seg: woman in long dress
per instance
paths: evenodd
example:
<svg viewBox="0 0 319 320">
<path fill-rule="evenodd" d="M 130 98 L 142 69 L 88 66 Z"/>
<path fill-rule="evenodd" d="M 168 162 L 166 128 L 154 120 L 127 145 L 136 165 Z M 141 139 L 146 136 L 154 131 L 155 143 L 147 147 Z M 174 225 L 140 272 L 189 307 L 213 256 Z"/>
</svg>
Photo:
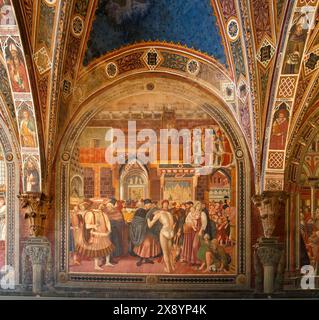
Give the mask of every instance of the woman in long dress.
<svg viewBox="0 0 319 320">
<path fill-rule="evenodd" d="M 197 254 L 200 246 L 199 239 L 200 232 L 202 228 L 201 217 L 201 210 L 199 210 L 199 206 L 195 204 L 195 206 L 191 208 L 186 218 L 184 228 L 184 241 L 181 256 L 181 262 L 185 262 L 189 264 L 197 264 L 198 259 L 197 258 Z"/>
</svg>

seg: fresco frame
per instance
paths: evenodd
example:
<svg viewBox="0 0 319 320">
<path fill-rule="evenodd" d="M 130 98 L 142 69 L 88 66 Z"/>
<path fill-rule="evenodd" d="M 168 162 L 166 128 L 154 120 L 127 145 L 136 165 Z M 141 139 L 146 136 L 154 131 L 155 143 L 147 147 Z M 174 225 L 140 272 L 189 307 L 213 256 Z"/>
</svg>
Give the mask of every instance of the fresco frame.
<svg viewBox="0 0 319 320">
<path fill-rule="evenodd" d="M 150 289 L 154 292 L 165 292 L 165 298 L 174 295 L 174 291 L 179 290 L 186 292 L 201 290 L 207 291 L 216 290 L 237 290 L 241 291 L 250 289 L 251 275 L 251 235 L 250 231 L 251 209 L 251 181 L 245 177 L 250 177 L 250 158 L 247 146 L 237 124 L 230 115 L 214 104 L 207 102 L 201 106 L 221 127 L 227 134 L 235 155 L 237 171 L 237 192 L 236 207 L 238 211 L 237 222 L 237 266 L 236 275 L 218 275 L 214 276 L 190 275 L 143 275 L 87 273 L 75 274 L 69 272 L 68 258 L 69 186 L 71 158 L 75 142 L 91 119 L 99 112 L 99 108 L 91 108 L 79 113 L 73 124 L 64 136 L 64 140 L 61 144 L 56 163 L 56 187 L 57 193 L 55 206 L 56 214 L 56 253 L 55 280 L 58 287 L 79 291 L 95 289 L 100 293 L 108 292 L 109 297 L 127 296 L 132 298 L 143 297 Z"/>
</svg>

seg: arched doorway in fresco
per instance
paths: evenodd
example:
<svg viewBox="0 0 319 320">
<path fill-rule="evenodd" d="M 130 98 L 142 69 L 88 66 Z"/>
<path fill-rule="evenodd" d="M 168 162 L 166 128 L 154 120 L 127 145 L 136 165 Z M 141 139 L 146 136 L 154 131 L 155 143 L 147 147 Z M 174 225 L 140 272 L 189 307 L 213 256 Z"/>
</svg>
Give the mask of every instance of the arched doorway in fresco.
<svg viewBox="0 0 319 320">
<path fill-rule="evenodd" d="M 120 172 L 120 199 L 124 201 L 130 202 L 132 201 L 136 202 L 142 199 L 145 199 L 149 197 L 149 180 L 148 173 L 144 166 L 137 161 L 129 162 L 125 165 L 124 164 Z"/>
<path fill-rule="evenodd" d="M 168 200 L 170 207 L 179 206 L 186 208 L 189 201 L 205 204 L 207 211 L 207 224 L 201 233 L 202 241 L 204 235 L 208 234 L 205 241 L 214 242 L 223 253 L 224 263 L 207 270 L 200 269 L 200 260 L 193 262 L 185 249 L 187 245 L 174 234 L 174 242 L 176 265 L 174 272 L 167 273 L 164 268 L 161 251 L 147 264 L 139 265 L 136 244 L 132 242 L 132 216 L 122 212 L 128 232 L 125 239 L 128 249 L 125 256 L 118 256 L 113 266 L 103 267 L 103 263 L 96 269 L 93 255 L 87 254 L 75 265 L 71 263 L 70 242 L 60 243 L 58 282 L 63 277 L 65 286 L 68 281 L 82 282 L 86 279 L 108 279 L 108 285 L 112 285 L 116 278 L 136 279 L 143 282 L 147 276 L 153 276 L 164 281 L 172 276 L 179 278 L 182 285 L 187 283 L 188 279 L 197 279 L 212 284 L 223 282 L 226 287 L 237 286 L 239 276 L 242 288 L 249 284 L 250 264 L 249 254 L 244 248 L 250 248 L 249 239 L 250 199 L 250 182 L 243 178 L 250 173 L 246 145 L 239 130 L 229 114 L 221 111 L 220 103 L 208 94 L 183 82 L 154 76 L 153 78 L 131 80 L 130 85 L 134 90 L 123 95 L 124 82 L 113 88 L 112 99 L 107 98 L 107 90 L 97 98 L 90 101 L 86 111 L 80 112 L 72 128 L 68 131 L 62 144 L 58 167 L 57 194 L 65 195 L 69 194 L 72 182 L 69 172 L 77 168 L 77 172 L 84 172 L 90 167 L 93 190 L 90 197 L 85 196 L 69 199 L 65 197 L 58 198 L 56 204 L 60 215 L 57 222 L 70 221 L 70 215 L 79 217 L 76 229 L 81 230 L 89 221 L 86 217 L 93 217 L 93 221 L 101 221 L 102 211 L 108 216 L 107 210 L 100 205 L 115 197 L 122 206 L 129 194 L 129 186 L 138 187 L 148 184 L 148 196 L 156 206 L 161 206 L 162 200 Z M 168 153 L 168 159 L 159 158 L 141 166 L 135 163 L 136 171 L 125 171 L 129 164 L 122 165 L 106 163 L 106 152 L 111 143 L 105 138 L 110 130 L 121 129 L 126 141 L 129 134 L 128 121 L 135 122 L 137 134 L 146 128 L 152 130 L 158 138 L 162 129 L 188 129 L 191 133 L 191 161 L 185 161 L 183 139 L 179 139 L 174 142 L 168 140 L 167 145 L 175 147 Z M 216 161 L 194 162 L 196 157 L 204 155 L 204 147 L 202 151 L 194 142 L 197 128 L 207 128 L 211 135 L 209 138 L 220 152 Z M 62 223 L 58 227 L 65 240 L 71 235 L 75 241 L 72 251 L 85 245 L 82 237 L 73 233 L 74 226 L 69 230 L 68 224 Z M 98 181 L 108 172 L 106 183 L 109 193 L 102 196 Z M 220 204 L 221 195 L 211 193 L 214 182 L 213 178 L 217 178 L 215 186 L 223 186 L 223 200 Z M 153 83 L 157 91 L 150 93 L 147 89 L 149 81 Z M 198 259 L 199 248 L 206 244 L 199 241 L 194 258 Z M 182 157 L 177 162 L 171 158 L 174 151 Z M 184 236 L 191 228 L 192 221 L 188 221 L 189 229 L 183 227 Z M 133 146 L 126 143 L 124 155 Z M 137 212 L 138 204 L 133 208 L 124 208 Z M 133 85 L 133 81 L 138 81 L 140 89 Z M 184 250 L 182 259 L 176 255 Z M 137 147 L 143 146 L 143 142 L 137 142 Z M 69 260 L 60 260 L 65 255 Z M 184 212 L 186 219 L 190 212 Z M 156 154 L 161 156 L 158 148 Z M 168 92 L 170 87 L 174 92 Z M 201 135 L 200 140 L 206 140 Z M 103 167 L 104 173 L 100 175 Z M 188 97 L 186 92 L 191 93 Z"/>
</svg>

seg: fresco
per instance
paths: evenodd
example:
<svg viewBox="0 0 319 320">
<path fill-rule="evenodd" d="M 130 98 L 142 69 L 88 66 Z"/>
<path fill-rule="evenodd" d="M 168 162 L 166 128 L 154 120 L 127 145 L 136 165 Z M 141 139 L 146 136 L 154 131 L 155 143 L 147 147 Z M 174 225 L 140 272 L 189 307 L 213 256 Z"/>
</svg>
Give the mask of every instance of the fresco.
<svg viewBox="0 0 319 320">
<path fill-rule="evenodd" d="M 32 113 L 29 108 L 25 107 L 19 111 L 18 116 L 19 122 L 19 126 L 21 138 L 21 144 L 23 148 L 36 148 L 37 146 L 36 129 L 34 119 Z"/>
<path fill-rule="evenodd" d="M 22 170 L 23 176 L 21 180 L 23 187 L 23 192 L 28 191 L 40 191 L 41 172 L 39 164 L 40 160 L 39 153 L 39 147 L 37 133 L 37 123 L 35 117 L 34 106 L 28 74 L 28 70 L 23 49 L 19 28 L 16 22 L 14 8 L 10 0 L 0 0 L 0 31 L 1 35 L 0 74 L 0 89 L 10 110 L 12 116 L 16 121 L 17 128 L 20 136 L 21 158 L 24 159 Z M 33 158 L 33 161 L 26 160 Z"/>
<path fill-rule="evenodd" d="M 17 43 L 11 38 L 8 38 L 7 45 L 5 51 L 6 55 L 7 65 L 11 82 L 13 92 L 28 92 L 30 91 L 28 79 L 27 75 L 27 71 L 24 60 L 24 56 L 22 51 Z"/>
<path fill-rule="evenodd" d="M 319 171 L 319 135 L 317 135 L 311 144 L 307 152 L 304 164 L 303 165 L 302 176 L 300 186 L 300 205 L 299 210 L 300 236 L 300 265 L 307 265 L 311 264 L 315 269 L 318 275 L 319 251 L 319 180 L 314 184 L 309 183 L 309 178 L 318 177 Z"/>
<path fill-rule="evenodd" d="M 36 192 L 34 193 L 40 192 L 40 179 L 38 161 L 34 158 L 35 157 L 29 156 L 24 163 L 24 189 L 28 192 Z"/>
<path fill-rule="evenodd" d="M 218 167 L 224 169 L 219 174 L 215 172 L 201 182 L 197 189 L 197 176 L 189 163 L 171 164 L 169 160 L 143 165 L 137 161 L 131 160 L 124 165 L 111 164 L 106 161 L 106 133 L 113 129 L 110 125 L 123 124 L 122 120 L 103 121 L 98 116 L 84 130 L 76 143 L 70 168 L 69 229 L 69 273 L 139 274 L 212 275 L 236 274 L 237 267 L 236 252 L 236 242 L 237 215 L 235 193 L 236 166 L 229 166 L 233 156 L 229 142 L 223 130 L 211 119 L 213 131 L 216 136 L 213 140 L 214 147 L 218 152 Z M 154 130 L 162 127 L 162 120 L 153 123 Z M 137 128 L 142 129 L 146 122 L 137 122 Z M 199 120 L 192 120 L 195 127 L 197 121 L 203 125 Z M 94 126 L 95 120 L 98 126 Z"/>
<path fill-rule="evenodd" d="M 0 0 L 0 25 L 5 26 L 12 26 L 16 24 L 15 19 L 14 13 L 12 8 L 10 0 Z"/>
<path fill-rule="evenodd" d="M 183 180 L 179 181 L 166 181 L 164 187 L 164 198 L 170 200 L 168 201 L 173 201 L 185 202 L 193 198 L 192 191 L 192 185 L 191 181 Z"/>
<path fill-rule="evenodd" d="M 282 104 L 276 112 L 275 111 L 274 117 L 274 121 L 272 127 L 270 145 L 270 149 L 277 150 L 281 150 L 285 149 L 285 145 L 288 131 L 289 119 L 289 112 L 287 108 L 286 104 Z"/>
<path fill-rule="evenodd" d="M 298 74 L 299 72 L 300 66 L 302 59 L 307 37 L 307 34 L 312 25 L 315 12 L 315 8 L 306 6 L 295 12 L 293 25 L 291 26 L 290 33 L 287 46 L 283 69 L 283 74 Z"/>
<path fill-rule="evenodd" d="M 173 1 L 167 0 L 101 0 L 97 10 L 91 33 L 89 38 L 87 51 L 84 60 L 84 65 L 88 65 L 92 60 L 99 57 L 108 52 L 126 45 L 146 41 L 165 41 L 183 45 L 209 54 L 224 64 L 226 63 L 225 53 L 221 38 L 212 6 L 210 0 L 177 0 Z"/>
</svg>

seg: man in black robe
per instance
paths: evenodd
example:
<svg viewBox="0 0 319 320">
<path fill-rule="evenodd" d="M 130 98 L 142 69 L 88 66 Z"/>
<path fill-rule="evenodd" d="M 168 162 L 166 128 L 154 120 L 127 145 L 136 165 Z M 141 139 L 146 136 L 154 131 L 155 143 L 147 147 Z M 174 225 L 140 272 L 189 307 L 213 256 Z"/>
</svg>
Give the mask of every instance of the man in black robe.
<svg viewBox="0 0 319 320">
<path fill-rule="evenodd" d="M 130 238 L 133 248 L 133 253 L 140 258 L 136 265 L 140 267 L 143 263 L 147 263 L 154 264 L 152 258 L 159 256 L 161 250 L 157 234 L 157 228 L 154 224 L 153 228 L 149 229 L 147 225 L 147 218 L 151 218 L 154 211 L 149 211 L 153 208 L 152 201 L 147 198 L 144 202 L 144 208 L 139 208 L 136 212 L 132 221 L 130 229 Z"/>
</svg>

